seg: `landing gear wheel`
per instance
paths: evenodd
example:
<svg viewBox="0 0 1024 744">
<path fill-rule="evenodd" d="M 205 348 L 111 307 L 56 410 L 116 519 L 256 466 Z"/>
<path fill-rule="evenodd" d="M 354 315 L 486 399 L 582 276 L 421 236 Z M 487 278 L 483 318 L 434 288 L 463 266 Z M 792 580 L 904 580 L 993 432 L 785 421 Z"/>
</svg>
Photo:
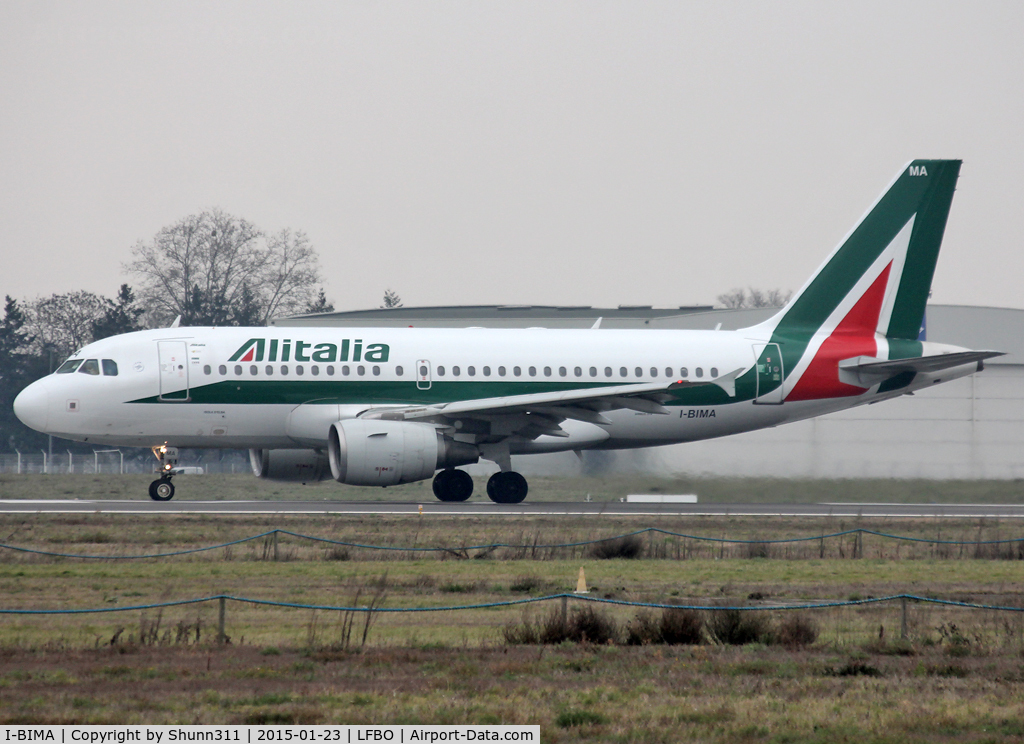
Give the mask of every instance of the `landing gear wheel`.
<svg viewBox="0 0 1024 744">
<path fill-rule="evenodd" d="M 469 499 L 473 491 L 474 484 L 470 475 L 464 471 L 450 469 L 440 471 L 434 478 L 432 486 L 434 494 L 441 502 L 461 502 Z"/>
<path fill-rule="evenodd" d="M 149 487 L 149 495 L 152 500 L 159 501 L 169 501 L 174 497 L 175 489 L 170 478 L 165 477 L 153 481 Z"/>
<path fill-rule="evenodd" d="M 526 479 L 519 473 L 512 471 L 495 473 L 487 482 L 487 493 L 490 499 L 497 503 L 508 504 L 521 503 L 525 498 L 528 492 L 528 485 Z"/>
</svg>

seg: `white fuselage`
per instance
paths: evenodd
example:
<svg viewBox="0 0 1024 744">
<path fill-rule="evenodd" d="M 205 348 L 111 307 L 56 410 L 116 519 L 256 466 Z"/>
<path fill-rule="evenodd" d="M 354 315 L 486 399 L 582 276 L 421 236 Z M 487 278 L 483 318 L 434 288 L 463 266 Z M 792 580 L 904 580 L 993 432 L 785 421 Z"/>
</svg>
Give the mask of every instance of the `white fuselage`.
<svg viewBox="0 0 1024 744">
<path fill-rule="evenodd" d="M 369 407 L 404 406 L 574 388 L 685 380 L 703 382 L 751 368 L 756 362 L 755 345 L 769 341 L 751 334 L 752 329 L 729 331 L 365 328 L 196 328 L 153 329 L 97 341 L 78 352 L 75 358 L 115 361 L 118 374 L 55 373 L 33 384 L 18 398 L 17 413 L 30 427 L 62 437 L 101 445 L 215 448 L 295 448 L 324 446 L 331 422 L 357 416 Z M 608 423 L 564 422 L 565 435 L 511 441 L 512 453 L 639 447 L 707 439 L 803 419 L 902 394 L 974 372 L 977 365 L 966 365 L 931 375 L 921 374 L 900 391 L 878 394 L 877 386 L 857 395 L 776 404 L 725 396 L 713 384 L 694 389 L 715 392 L 706 402 L 668 402 L 668 414 L 621 409 L 606 412 Z M 927 354 L 954 348 L 926 343 Z M 261 340 L 242 354 L 247 341 Z"/>
</svg>

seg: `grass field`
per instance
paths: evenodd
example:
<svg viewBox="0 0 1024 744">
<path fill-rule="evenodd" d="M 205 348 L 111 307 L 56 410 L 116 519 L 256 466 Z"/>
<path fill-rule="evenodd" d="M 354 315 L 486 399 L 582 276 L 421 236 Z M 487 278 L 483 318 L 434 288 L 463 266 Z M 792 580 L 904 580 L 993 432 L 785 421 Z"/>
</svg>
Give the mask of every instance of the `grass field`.
<svg viewBox="0 0 1024 744">
<path fill-rule="evenodd" d="M 616 501 L 632 493 L 695 494 L 705 503 L 807 503 L 830 502 L 938 503 L 1014 503 L 1024 500 L 1024 483 L 1016 481 L 952 481 L 875 479 L 855 480 L 743 478 L 673 478 L 632 474 L 596 478 L 530 477 L 529 501 L 584 501 L 588 496 L 594 501 Z M 308 484 L 267 482 L 246 474 L 228 475 L 178 476 L 175 481 L 178 500 L 383 500 L 436 502 L 429 480 L 384 489 L 347 486 L 331 481 Z M 0 474 L 0 498 L 11 499 L 145 499 L 153 475 L 22 475 Z M 485 478 L 476 478 L 473 500 L 485 500 Z"/>
<path fill-rule="evenodd" d="M 817 631 L 810 645 L 781 646 L 769 637 L 739 647 L 714 641 L 705 630 L 699 645 L 626 645 L 627 630 L 639 622 L 637 608 L 617 607 L 600 610 L 619 629 L 613 644 L 508 645 L 503 630 L 558 613 L 558 601 L 547 605 L 409 614 L 375 613 L 363 645 L 364 615 L 228 603 L 225 628 L 231 643 L 216 645 L 217 603 L 92 615 L 0 616 L 0 723 L 248 723 L 540 723 L 543 741 L 964 742 L 1019 741 L 1024 735 L 1024 618 L 1014 614 L 910 603 L 907 640 L 902 640 L 900 604 L 757 614 L 775 630 L 797 614 Z M 193 555 L 136 561 L 69 559 L 0 550 L 0 607 L 15 608 L 114 608 L 223 593 L 306 604 L 359 605 L 380 601 L 382 608 L 452 606 L 535 597 L 574 589 L 582 566 L 593 597 L 706 605 L 765 605 L 865 598 L 898 593 L 1024 607 L 1024 563 L 1016 542 L 997 550 L 935 543 L 934 539 L 990 540 L 1024 538 L 1024 525 L 994 520 L 844 520 L 650 517 L 424 517 L 28 515 L 0 516 L 0 542 L 51 551 L 112 556 L 172 551 L 230 541 L 277 528 L 349 542 L 417 548 L 409 552 L 374 551 L 278 536 L 278 561 L 269 538 Z M 631 558 L 600 559 L 592 547 L 544 548 L 543 544 L 603 538 L 650 526 L 688 534 L 756 541 L 723 545 L 650 533 L 635 539 Z M 857 527 L 920 537 L 924 542 L 902 543 L 871 536 L 767 546 L 761 540 L 813 535 Z M 493 542 L 529 546 L 462 551 L 460 546 Z"/>
</svg>

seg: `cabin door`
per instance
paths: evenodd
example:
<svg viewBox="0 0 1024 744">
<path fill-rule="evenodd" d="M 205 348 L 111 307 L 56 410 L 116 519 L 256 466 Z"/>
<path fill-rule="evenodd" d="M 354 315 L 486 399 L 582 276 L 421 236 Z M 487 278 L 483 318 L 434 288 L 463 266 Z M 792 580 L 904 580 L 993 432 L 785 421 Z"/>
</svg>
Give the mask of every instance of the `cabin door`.
<svg viewBox="0 0 1024 744">
<path fill-rule="evenodd" d="M 158 341 L 160 388 L 159 400 L 163 401 L 184 402 L 189 401 L 189 388 L 187 346 L 187 341 Z"/>
</svg>

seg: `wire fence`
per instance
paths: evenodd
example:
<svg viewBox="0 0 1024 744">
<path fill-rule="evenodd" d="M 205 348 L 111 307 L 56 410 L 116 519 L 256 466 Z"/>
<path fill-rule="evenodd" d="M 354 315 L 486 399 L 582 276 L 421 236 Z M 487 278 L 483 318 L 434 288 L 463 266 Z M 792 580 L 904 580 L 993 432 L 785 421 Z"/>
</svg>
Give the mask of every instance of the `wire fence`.
<svg viewBox="0 0 1024 744">
<path fill-rule="evenodd" d="M 339 547 L 370 551 L 409 553 L 440 553 L 461 558 L 480 557 L 501 549 L 516 551 L 545 551 L 584 548 L 603 545 L 621 545 L 648 535 L 718 545 L 737 545 L 757 549 L 781 545 L 822 543 L 827 540 L 852 539 L 849 551 L 851 557 L 863 557 L 863 537 L 870 536 L 884 540 L 948 547 L 971 548 L 1010 548 L 1002 553 L 975 555 L 979 557 L 1007 557 L 1024 559 L 1024 537 L 989 539 L 948 539 L 895 534 L 866 528 L 857 528 L 810 536 L 771 539 L 719 537 L 684 533 L 653 527 L 648 527 L 630 532 L 585 540 L 555 543 L 527 542 L 500 542 L 447 546 L 413 546 L 379 545 L 304 534 L 282 529 L 275 529 L 230 541 L 204 546 L 154 553 L 132 554 L 99 554 L 71 553 L 0 543 L 0 550 L 58 558 L 94 560 L 136 560 L 166 558 L 208 552 L 262 540 L 269 541 L 265 549 L 268 559 L 279 560 L 279 536 Z M 768 557 L 767 550 L 763 556 L 748 554 L 748 557 Z"/>
<path fill-rule="evenodd" d="M 718 613 L 759 613 L 774 612 L 789 613 L 801 611 L 836 610 L 898 604 L 900 611 L 900 639 L 906 641 L 909 637 L 908 607 L 912 604 L 986 612 L 990 614 L 1011 613 L 1018 626 L 1024 607 L 949 600 L 910 594 L 899 594 L 861 599 L 809 601 L 795 603 L 721 604 L 716 605 L 645 602 L 590 596 L 578 593 L 561 593 L 537 597 L 459 605 L 404 607 L 386 607 L 373 601 L 366 605 L 334 605 L 266 600 L 226 594 L 118 607 L 39 609 L 22 609 L 0 608 L 0 616 L 76 616 L 133 612 L 143 612 L 139 640 L 144 642 L 146 635 L 151 635 L 150 642 L 160 642 L 155 632 L 160 624 L 146 626 L 145 611 L 207 604 L 216 602 L 218 606 L 216 642 L 220 644 L 231 642 L 227 632 L 227 606 L 228 602 L 254 607 L 277 608 L 341 613 L 349 617 L 364 615 L 367 629 L 375 616 L 478 611 L 560 602 L 562 623 L 566 623 L 569 602 L 637 609 L 643 611 L 658 609 L 669 612 L 694 611 L 714 616 Z M 1010 629 L 1009 635 L 1020 637 L 1022 629 L 1017 627 Z M 115 644 L 124 627 L 115 632 L 110 644 Z M 957 627 L 950 624 L 950 629 L 959 638 Z M 195 642 L 200 640 L 196 629 Z M 170 631 L 165 631 L 168 642 Z M 183 629 L 179 623 L 179 636 Z"/>
<path fill-rule="evenodd" d="M 714 611 L 783 611 L 828 609 L 898 602 L 914 602 L 970 609 L 1019 613 L 1024 612 L 1024 607 L 976 603 L 907 594 L 900 594 L 860 599 L 774 604 L 720 605 L 695 605 L 676 603 L 645 602 L 589 596 L 581 593 L 560 593 L 545 596 L 462 605 L 449 605 L 410 607 L 350 606 L 301 603 L 259 599 L 222 594 L 203 597 L 129 606 L 70 609 L 0 609 L 0 614 L 13 615 L 69 615 L 152 610 L 217 601 L 242 603 L 251 605 L 327 611 L 366 613 L 417 613 L 463 611 L 502 608 L 560 600 L 571 600 L 591 603 L 651 609 Z"/>
<path fill-rule="evenodd" d="M 157 471 L 158 463 L 148 450 L 128 449 L 104 449 L 91 452 L 56 451 L 52 453 L 42 450 L 0 454 L 0 474 L 70 474 L 83 475 L 106 474 L 148 474 Z M 195 468 L 194 474 L 245 474 L 251 472 L 246 453 L 228 451 L 216 459 L 196 458 L 185 458 L 179 463 L 180 467 Z"/>
</svg>

